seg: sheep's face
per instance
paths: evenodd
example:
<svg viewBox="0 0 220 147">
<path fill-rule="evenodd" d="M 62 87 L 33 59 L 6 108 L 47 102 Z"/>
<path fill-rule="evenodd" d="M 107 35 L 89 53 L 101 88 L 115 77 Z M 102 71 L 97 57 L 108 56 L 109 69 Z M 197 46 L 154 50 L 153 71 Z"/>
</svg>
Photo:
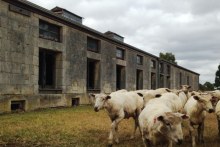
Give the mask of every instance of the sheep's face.
<svg viewBox="0 0 220 147">
<path fill-rule="evenodd" d="M 180 89 L 181 87 L 181 89 L 184 93 L 188 93 L 190 88 L 192 87 L 188 85 L 181 85 Z"/>
<path fill-rule="evenodd" d="M 214 112 L 214 111 L 211 100 L 212 100 L 212 99 L 211 95 L 207 94 L 198 94 L 200 95 L 195 95 L 192 97 L 196 100 L 197 100 L 199 108 L 210 113 Z"/>
<path fill-rule="evenodd" d="M 183 139 L 183 135 L 182 128 L 181 124 L 183 119 L 188 119 L 189 117 L 187 115 L 179 113 L 165 112 L 167 113 L 165 113 L 157 118 L 158 121 L 163 122 L 160 124 L 162 124 L 159 130 L 161 134 L 167 137 L 167 138 L 172 140 L 178 144 L 181 144 Z"/>
<path fill-rule="evenodd" d="M 92 97 L 93 97 L 95 102 L 93 103 L 95 103 L 94 106 L 94 111 L 98 112 L 99 110 L 103 109 L 105 104 L 107 100 L 111 98 L 112 97 L 105 95 L 107 94 L 93 94 L 89 96 Z"/>
</svg>

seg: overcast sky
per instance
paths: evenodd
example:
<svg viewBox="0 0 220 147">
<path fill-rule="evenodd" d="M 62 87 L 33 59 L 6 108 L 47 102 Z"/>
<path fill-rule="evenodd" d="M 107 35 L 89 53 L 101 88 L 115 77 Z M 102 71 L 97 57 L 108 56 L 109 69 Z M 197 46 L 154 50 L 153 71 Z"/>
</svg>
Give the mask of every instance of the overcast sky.
<svg viewBox="0 0 220 147">
<path fill-rule="evenodd" d="M 51 9 L 56 6 L 62 7 L 84 18 L 83 24 L 104 33 L 109 30 L 125 37 L 125 42 L 157 56 L 158 56 L 160 52 L 171 52 L 174 54 L 179 65 L 194 71 L 200 73 L 200 82 L 204 83 L 205 81 L 214 82 L 215 77 L 215 73 L 220 62 L 220 0 L 28 0 L 43 7 L 49 9 Z"/>
</svg>

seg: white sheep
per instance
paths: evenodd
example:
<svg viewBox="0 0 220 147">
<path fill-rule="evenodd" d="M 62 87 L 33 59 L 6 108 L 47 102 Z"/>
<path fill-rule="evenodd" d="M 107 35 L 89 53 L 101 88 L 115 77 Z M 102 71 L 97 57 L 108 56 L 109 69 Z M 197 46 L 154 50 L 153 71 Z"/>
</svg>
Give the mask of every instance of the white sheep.
<svg viewBox="0 0 220 147">
<path fill-rule="evenodd" d="M 109 95 L 103 94 L 90 94 L 91 97 L 95 97 L 95 101 L 94 110 L 97 112 L 102 109 L 106 109 L 110 118 L 112 122 L 108 140 L 109 140 L 109 146 L 112 146 L 113 142 L 114 139 L 116 143 L 119 143 L 118 134 L 117 136 L 118 125 L 121 121 L 122 120 L 126 118 L 133 117 L 135 121 L 135 126 L 134 131 L 131 137 L 132 138 L 134 137 L 136 130 L 138 126 L 138 117 L 143 107 L 143 97 L 139 96 L 137 93 L 133 92 L 114 92 Z"/>
<path fill-rule="evenodd" d="M 181 126 L 182 119 L 188 119 L 188 116 L 180 113 L 174 113 L 160 98 L 150 99 L 149 101 L 139 116 L 139 123 L 141 131 L 143 141 L 145 146 L 149 146 L 159 144 L 157 143 L 161 143 L 164 147 L 166 143 L 169 147 L 172 147 L 172 143 L 173 141 L 179 144 L 181 144 L 183 139 L 182 127 Z"/>
<path fill-rule="evenodd" d="M 191 96 L 185 105 L 184 108 L 185 113 L 190 117 L 189 129 L 192 139 L 192 146 L 195 147 L 196 145 L 195 137 L 196 135 L 194 127 L 197 126 L 198 126 L 198 141 L 200 142 L 204 142 L 203 134 L 204 132 L 204 122 L 206 115 L 206 111 L 210 113 L 214 112 L 213 105 L 212 107 L 211 100 L 211 95 L 205 94 L 197 94 L 192 96 Z"/>
</svg>

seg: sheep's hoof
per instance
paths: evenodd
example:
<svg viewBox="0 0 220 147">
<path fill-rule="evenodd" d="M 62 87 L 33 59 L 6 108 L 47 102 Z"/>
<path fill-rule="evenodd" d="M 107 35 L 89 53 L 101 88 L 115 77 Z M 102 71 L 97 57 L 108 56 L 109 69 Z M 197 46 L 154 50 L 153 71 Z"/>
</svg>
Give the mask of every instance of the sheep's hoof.
<svg viewBox="0 0 220 147">
<path fill-rule="evenodd" d="M 108 147 L 112 147 L 114 145 L 112 144 L 108 144 Z"/>
</svg>

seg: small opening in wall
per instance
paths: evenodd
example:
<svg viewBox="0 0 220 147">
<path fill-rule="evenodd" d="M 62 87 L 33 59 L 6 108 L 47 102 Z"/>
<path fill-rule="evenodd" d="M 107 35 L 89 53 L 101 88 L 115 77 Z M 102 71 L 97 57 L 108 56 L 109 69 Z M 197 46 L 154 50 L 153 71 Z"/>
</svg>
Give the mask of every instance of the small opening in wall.
<svg viewBox="0 0 220 147">
<path fill-rule="evenodd" d="M 25 100 L 20 100 L 22 101 L 11 101 L 11 111 L 24 111 L 25 109 Z"/>
<path fill-rule="evenodd" d="M 79 105 L 79 98 L 72 98 L 72 107 L 75 107 Z"/>
</svg>

